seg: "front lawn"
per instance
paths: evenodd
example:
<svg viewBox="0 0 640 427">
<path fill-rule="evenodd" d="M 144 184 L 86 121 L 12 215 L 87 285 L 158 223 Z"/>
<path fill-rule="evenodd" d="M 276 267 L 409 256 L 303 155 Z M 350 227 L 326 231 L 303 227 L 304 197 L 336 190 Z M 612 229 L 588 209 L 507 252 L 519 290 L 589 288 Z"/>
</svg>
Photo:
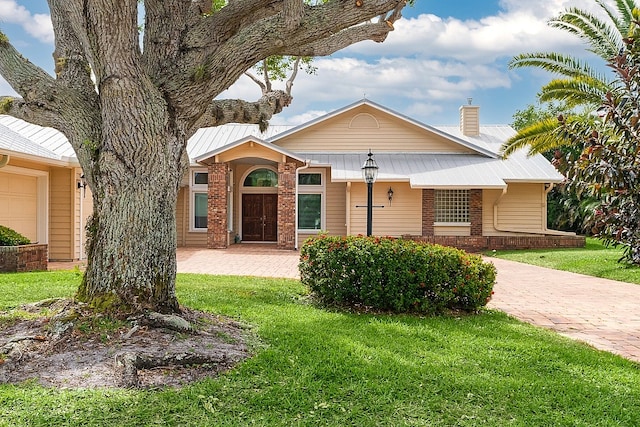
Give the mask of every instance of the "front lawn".
<svg viewBox="0 0 640 427">
<path fill-rule="evenodd" d="M 261 340 L 256 343 L 257 355 L 219 378 L 206 380 L 178 390 L 79 390 L 45 389 L 31 383 L 18 386 L 0 385 L 0 426 L 320 426 L 627 426 L 640 425 L 640 371 L 635 363 L 563 338 L 553 333 L 518 322 L 498 312 L 486 312 L 479 315 L 426 318 L 392 315 L 348 314 L 319 309 L 307 301 L 304 288 L 295 280 L 182 274 L 178 279 L 179 301 L 194 308 L 229 315 L 252 327 Z M 67 272 L 0 274 L 0 309 L 5 310 L 23 302 L 72 294 L 80 279 L 78 275 Z"/>
<path fill-rule="evenodd" d="M 486 255 L 529 264 L 560 270 L 631 283 L 640 284 L 640 267 L 617 262 L 622 255 L 622 248 L 605 247 L 599 240 L 592 238 L 587 238 L 585 248 L 557 249 L 520 250 L 488 252 Z"/>
</svg>

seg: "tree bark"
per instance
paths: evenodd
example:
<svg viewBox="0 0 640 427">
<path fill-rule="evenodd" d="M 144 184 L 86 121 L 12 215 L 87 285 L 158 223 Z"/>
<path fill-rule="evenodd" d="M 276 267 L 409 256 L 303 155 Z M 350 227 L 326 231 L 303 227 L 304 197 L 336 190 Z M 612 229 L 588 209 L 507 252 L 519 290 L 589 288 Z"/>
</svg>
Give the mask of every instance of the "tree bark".
<svg viewBox="0 0 640 427">
<path fill-rule="evenodd" d="M 236 0 L 213 12 L 208 1 L 160 0 L 48 0 L 55 36 L 56 77 L 51 76 L 22 57 L 0 31 L 0 72 L 22 98 L 0 98 L 0 111 L 36 124 L 57 128 L 66 135 L 74 149 L 93 193 L 94 213 L 88 227 L 88 266 L 77 297 L 101 310 L 125 313 L 152 311 L 167 313 L 179 311 L 175 290 L 176 260 L 176 238 L 175 215 L 179 185 L 188 167 L 186 142 L 200 127 L 221 125 L 229 122 L 258 124 L 264 129 L 269 119 L 292 101 L 289 91 L 268 91 L 256 102 L 215 98 L 258 62 L 274 55 L 325 55 L 362 40 L 383 41 L 406 3 L 402 0 L 368 0 L 359 5 L 342 0 L 330 0 L 311 5 L 299 0 Z M 145 30 L 141 48 L 137 18 L 139 3 L 145 6 Z M 378 23 L 368 22 L 378 16 Z"/>
</svg>

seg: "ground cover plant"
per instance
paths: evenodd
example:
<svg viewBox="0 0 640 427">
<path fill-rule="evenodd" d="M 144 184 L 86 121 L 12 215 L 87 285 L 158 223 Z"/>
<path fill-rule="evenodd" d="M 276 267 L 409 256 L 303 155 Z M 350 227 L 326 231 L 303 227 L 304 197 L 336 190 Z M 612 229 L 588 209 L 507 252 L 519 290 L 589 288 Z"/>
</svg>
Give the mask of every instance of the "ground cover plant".
<svg viewBox="0 0 640 427">
<path fill-rule="evenodd" d="M 473 316 L 421 316 L 356 314 L 319 309 L 308 301 L 305 288 L 297 280 L 195 275 L 178 275 L 178 297 L 188 307 L 229 316 L 249 327 L 256 335 L 255 355 L 225 374 L 180 388 L 154 390 L 42 388 L 33 382 L 17 385 L 0 384 L 0 426 L 109 426 L 113 425 L 224 426 L 370 426 L 383 425 L 406 426 L 526 426 L 539 425 L 568 426 L 612 426 L 640 424 L 640 371 L 635 363 L 517 321 L 492 310 Z M 73 272 L 0 274 L 0 311 L 51 296 L 71 296 L 79 279 Z"/>
<path fill-rule="evenodd" d="M 640 284 L 640 267 L 618 262 L 623 254 L 623 248 L 607 247 L 599 240 L 592 238 L 587 238 L 585 248 L 580 248 L 498 251 L 488 252 L 486 256 L 493 256 L 519 262 L 560 270 L 584 274 L 592 276 L 632 283 Z"/>
</svg>

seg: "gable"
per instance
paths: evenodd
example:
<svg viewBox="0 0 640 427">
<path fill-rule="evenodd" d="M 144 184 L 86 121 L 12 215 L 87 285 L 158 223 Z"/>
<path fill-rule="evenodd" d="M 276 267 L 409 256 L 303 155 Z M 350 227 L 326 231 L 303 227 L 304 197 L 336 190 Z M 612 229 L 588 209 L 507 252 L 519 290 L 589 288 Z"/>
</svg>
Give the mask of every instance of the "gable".
<svg viewBox="0 0 640 427">
<path fill-rule="evenodd" d="M 281 137 L 276 137 L 271 141 L 285 149 L 297 152 L 366 152 L 370 149 L 374 152 L 417 152 L 460 153 L 469 154 L 475 151 L 450 138 L 438 133 L 436 129 L 431 130 L 365 103 L 357 107 L 343 112 Z"/>
</svg>

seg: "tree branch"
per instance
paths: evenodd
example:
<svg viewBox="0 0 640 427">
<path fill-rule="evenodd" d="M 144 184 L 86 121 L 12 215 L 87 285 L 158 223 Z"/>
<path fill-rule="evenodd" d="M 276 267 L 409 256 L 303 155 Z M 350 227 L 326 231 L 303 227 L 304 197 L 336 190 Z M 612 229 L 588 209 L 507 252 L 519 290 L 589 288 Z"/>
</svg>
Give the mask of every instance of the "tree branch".
<svg viewBox="0 0 640 427">
<path fill-rule="evenodd" d="M 258 124 L 263 132 L 268 127 L 268 121 L 274 115 L 281 112 L 283 108 L 289 105 L 293 98 L 284 91 L 273 91 L 263 95 L 257 102 L 249 102 L 241 100 L 215 100 L 209 104 L 205 112 L 194 125 L 192 131 L 195 132 L 198 128 L 205 127 L 217 126 L 229 123 L 235 123 Z"/>
<path fill-rule="evenodd" d="M 284 18 L 284 27 L 288 30 L 293 30 L 299 26 L 302 19 L 304 15 L 304 4 L 302 0 L 284 0 L 283 12 Z"/>
<path fill-rule="evenodd" d="M 361 41 L 370 40 L 377 42 L 383 42 L 391 31 L 393 31 L 393 26 L 385 21 L 381 22 L 364 24 L 357 26 L 348 28 L 327 38 L 320 40 L 315 40 L 305 45 L 298 45 L 292 44 L 283 49 L 283 54 L 293 56 L 325 56 L 330 55 L 346 47 Z"/>
</svg>

